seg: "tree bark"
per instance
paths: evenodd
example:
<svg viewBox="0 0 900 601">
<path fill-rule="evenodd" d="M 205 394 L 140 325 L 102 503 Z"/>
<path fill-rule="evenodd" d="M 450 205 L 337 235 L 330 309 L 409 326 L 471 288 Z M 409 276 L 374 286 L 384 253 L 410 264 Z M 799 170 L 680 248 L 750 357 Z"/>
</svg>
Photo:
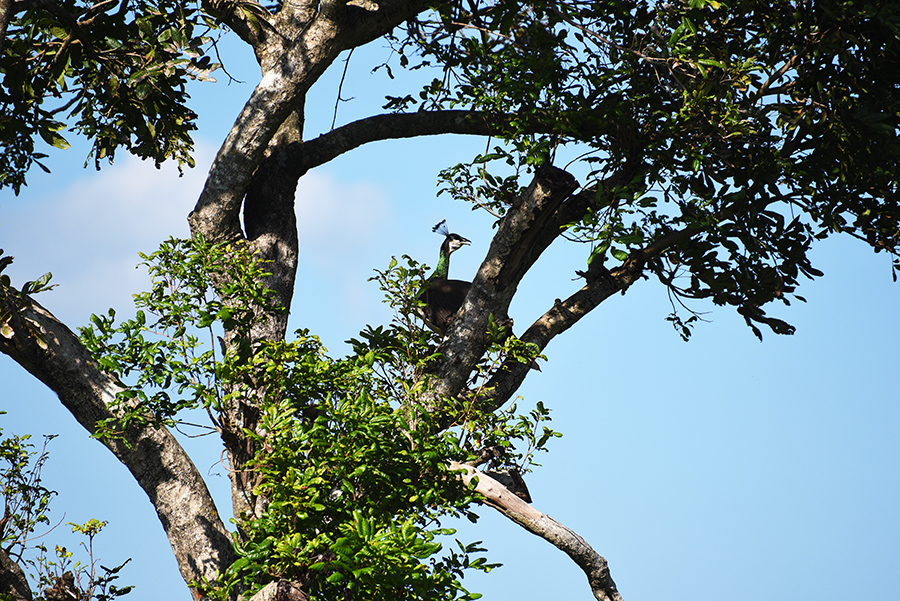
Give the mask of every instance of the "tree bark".
<svg viewBox="0 0 900 601">
<path fill-rule="evenodd" d="M 514 203 L 501 220 L 486 257 L 473 280 L 460 314 L 451 324 L 438 351 L 444 358 L 434 375 L 433 385 L 422 399 L 424 407 L 440 407 L 439 400 L 453 397 L 463 391 L 472 368 L 488 348 L 487 332 L 490 320 L 502 323 L 508 320 L 508 308 L 521 279 L 537 258 L 563 230 L 547 226 L 560 205 L 568 199 L 578 184 L 569 173 L 550 167 L 539 171 L 529 187 Z"/>
<path fill-rule="evenodd" d="M 214 578 L 217 572 L 229 566 L 234 559 L 231 537 L 218 513 L 204 480 L 182 447 L 166 428 L 128 427 L 122 439 L 101 438 L 101 442 L 126 466 L 149 497 L 165 530 L 185 582 Z M 0 336 L 0 351 L 9 356 L 55 392 L 62 403 L 89 433 L 95 434 L 99 420 L 115 417 L 108 405 L 124 387 L 114 377 L 102 371 L 75 334 L 38 303 L 32 301 L 32 306 L 13 315 L 10 322 L 16 334 L 10 339 Z M 25 322 L 38 326 L 46 343 L 45 349 Z M 12 288 L 3 293 L 16 293 Z"/>
<path fill-rule="evenodd" d="M 32 593 L 25 575 L 21 567 L 2 549 L 0 549 L 0 595 L 6 595 L 13 601 L 32 601 Z"/>
<path fill-rule="evenodd" d="M 460 471 L 463 482 L 468 485 L 473 479 L 477 478 L 475 490 L 484 497 L 486 503 L 499 511 L 504 515 L 530 532 L 546 540 L 564 552 L 585 572 L 593 594 L 598 601 L 623 601 L 609 572 L 607 561 L 600 555 L 580 536 L 551 517 L 541 512 L 517 496 L 493 478 L 471 466 L 455 462 L 450 462 L 450 470 Z"/>
</svg>

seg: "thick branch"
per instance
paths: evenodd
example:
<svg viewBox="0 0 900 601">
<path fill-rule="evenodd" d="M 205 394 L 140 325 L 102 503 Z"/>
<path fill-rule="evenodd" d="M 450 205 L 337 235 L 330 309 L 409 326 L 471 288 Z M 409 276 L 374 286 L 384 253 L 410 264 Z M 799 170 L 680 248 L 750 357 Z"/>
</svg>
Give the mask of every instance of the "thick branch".
<svg viewBox="0 0 900 601">
<path fill-rule="evenodd" d="M 13 13 L 12 8 L 13 0 L 0 0 L 0 56 L 2 56 L 7 29 Z"/>
<path fill-rule="evenodd" d="M 502 130 L 505 121 L 516 120 L 521 130 L 533 133 L 550 133 L 559 129 L 559 116 L 542 119 L 540 115 L 521 115 L 517 114 L 495 115 L 481 111 L 445 110 L 441 111 L 420 111 L 413 113 L 384 114 L 367 117 L 342 126 L 292 148 L 292 169 L 298 170 L 301 176 L 309 170 L 332 160 L 338 156 L 365 144 L 378 141 L 444 134 L 476 135 L 483 136 L 495 135 Z M 592 124 L 579 134 L 596 136 L 605 133 Z"/>
<path fill-rule="evenodd" d="M 211 496 L 199 472 L 171 433 L 164 428 L 132 427 L 125 434 L 125 440 L 100 439 L 128 469 L 149 497 L 165 530 L 185 581 L 213 578 L 217 571 L 225 569 L 234 560 L 230 536 L 217 512 Z M 98 420 L 114 417 L 107 406 L 123 388 L 116 379 L 101 371 L 90 354 L 70 330 L 39 304 L 35 303 L 12 318 L 11 324 L 16 334 L 10 340 L 0 335 L 0 351 L 8 355 L 56 393 L 63 404 L 90 433 L 96 433 Z M 38 326 L 46 342 L 45 349 L 32 332 L 34 325 Z"/>
<path fill-rule="evenodd" d="M 634 251 L 622 265 L 610 271 L 597 264 L 583 274 L 587 280 L 584 286 L 564 301 L 556 300 L 553 306 L 534 322 L 520 338 L 524 342 L 535 344 L 542 350 L 555 337 L 568 329 L 613 294 L 625 290 L 640 277 L 647 262 L 672 247 L 683 242 L 703 230 L 698 227 L 690 227 L 667 234 L 641 249 Z M 493 411 L 507 402 L 519 387 L 527 374 L 528 366 L 514 361 L 509 361 L 500 368 L 484 388 L 485 392 L 479 395 L 479 403 L 483 411 Z"/>
<path fill-rule="evenodd" d="M 521 279 L 537 258 L 562 231 L 555 223 L 555 217 L 560 206 L 569 198 L 577 183 L 571 175 L 557 168 L 549 167 L 540 170 L 529 187 L 516 201 L 501 220 L 486 257 L 471 285 L 460 315 L 453 321 L 439 350 L 445 358 L 435 375 L 437 379 L 424 400 L 424 406 L 436 406 L 437 399 L 453 397 L 463 389 L 473 366 L 484 353 L 488 345 L 487 332 L 492 318 L 499 323 L 506 321 L 508 308 Z"/>
<path fill-rule="evenodd" d="M 538 510 L 518 497 L 488 475 L 470 466 L 456 462 L 450 462 L 450 469 L 454 471 L 462 471 L 461 478 L 466 485 L 474 478 L 478 478 L 475 490 L 485 498 L 485 502 L 499 511 L 504 515 L 530 532 L 546 540 L 567 554 L 585 573 L 595 598 L 601 601 L 621 601 L 622 599 L 610 574 L 606 560 L 600 555 L 580 536 L 554 519 Z"/>
<path fill-rule="evenodd" d="M 376 115 L 361 119 L 337 128 L 301 144 L 294 145 L 291 168 L 298 170 L 301 174 L 317 166 L 327 163 L 342 154 L 368 143 L 385 140 L 444 134 L 492 135 L 493 131 L 486 113 L 474 111 L 457 111 L 427 111 L 412 113 L 386 114 Z"/>
<path fill-rule="evenodd" d="M 381 0 L 374 11 L 339 3 L 321 3 L 319 12 L 314 20 L 297 30 L 279 31 L 280 36 L 270 36 L 272 44 L 264 49 L 256 49 L 257 55 L 262 56 L 263 76 L 235 123 L 215 158 L 204 188 L 189 219 L 193 233 L 201 232 L 210 241 L 232 240 L 242 238 L 239 215 L 240 207 L 254 173 L 261 162 L 272 138 L 290 114 L 299 109 L 308 90 L 342 50 L 363 44 L 384 34 L 428 6 L 421 0 Z"/>
</svg>

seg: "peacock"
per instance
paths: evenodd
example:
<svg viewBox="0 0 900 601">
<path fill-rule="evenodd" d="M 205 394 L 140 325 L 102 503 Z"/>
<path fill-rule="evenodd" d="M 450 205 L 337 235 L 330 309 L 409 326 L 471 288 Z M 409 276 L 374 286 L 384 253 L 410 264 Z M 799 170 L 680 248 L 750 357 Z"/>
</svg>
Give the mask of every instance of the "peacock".
<svg viewBox="0 0 900 601">
<path fill-rule="evenodd" d="M 425 283 L 422 291 L 417 299 L 425 303 L 422 309 L 422 317 L 426 324 L 438 334 L 443 335 L 462 305 L 472 283 L 466 281 L 449 279 L 449 267 L 451 254 L 464 246 L 471 244 L 469 240 L 455 233 L 450 232 L 446 225 L 446 219 L 434 226 L 432 231 L 444 236 L 437 265 Z"/>
<path fill-rule="evenodd" d="M 472 282 L 449 279 L 449 271 L 450 255 L 460 248 L 470 244 L 469 240 L 457 234 L 449 232 L 445 219 L 434 226 L 432 231 L 444 236 L 437 265 L 432 273 L 426 281 L 417 299 L 425 304 L 420 314 L 427 325 L 442 337 L 461 308 Z M 536 361 L 530 360 L 529 367 L 537 371 L 542 371 Z"/>
</svg>

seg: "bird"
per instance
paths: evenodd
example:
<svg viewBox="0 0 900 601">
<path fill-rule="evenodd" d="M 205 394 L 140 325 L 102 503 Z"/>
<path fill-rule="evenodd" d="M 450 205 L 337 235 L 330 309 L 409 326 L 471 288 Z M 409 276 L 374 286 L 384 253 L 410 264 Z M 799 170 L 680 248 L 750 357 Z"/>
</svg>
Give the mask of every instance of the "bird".
<svg viewBox="0 0 900 601">
<path fill-rule="evenodd" d="M 444 236 L 437 265 L 425 282 L 417 300 L 425 304 L 420 309 L 420 315 L 428 326 L 439 335 L 443 336 L 461 308 L 471 286 L 471 282 L 460 280 L 449 279 L 450 254 L 463 247 L 472 243 L 469 240 L 455 233 L 449 232 L 445 219 L 432 228 L 433 232 L 438 233 Z M 534 370 L 541 371 L 540 367 L 535 360 L 530 360 L 529 367 Z"/>
<path fill-rule="evenodd" d="M 421 309 L 421 315 L 426 324 L 439 335 L 443 335 L 462 305 L 472 282 L 449 279 L 449 267 L 451 254 L 466 245 L 470 245 L 471 241 L 458 234 L 449 232 L 444 219 L 432 228 L 433 232 L 438 233 L 444 236 L 437 265 L 426 281 L 417 299 L 425 304 Z"/>
</svg>

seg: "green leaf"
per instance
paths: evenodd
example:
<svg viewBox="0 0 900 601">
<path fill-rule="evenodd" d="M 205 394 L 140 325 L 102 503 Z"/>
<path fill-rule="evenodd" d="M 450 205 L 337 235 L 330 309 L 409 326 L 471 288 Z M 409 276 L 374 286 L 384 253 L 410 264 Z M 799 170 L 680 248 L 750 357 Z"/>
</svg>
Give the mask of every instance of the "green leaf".
<svg viewBox="0 0 900 601">
<path fill-rule="evenodd" d="M 55 131 L 51 131 L 47 129 L 40 129 L 38 133 L 44 141 L 54 147 L 59 148 L 64 150 L 69 148 L 70 144 L 65 138 Z"/>
</svg>

